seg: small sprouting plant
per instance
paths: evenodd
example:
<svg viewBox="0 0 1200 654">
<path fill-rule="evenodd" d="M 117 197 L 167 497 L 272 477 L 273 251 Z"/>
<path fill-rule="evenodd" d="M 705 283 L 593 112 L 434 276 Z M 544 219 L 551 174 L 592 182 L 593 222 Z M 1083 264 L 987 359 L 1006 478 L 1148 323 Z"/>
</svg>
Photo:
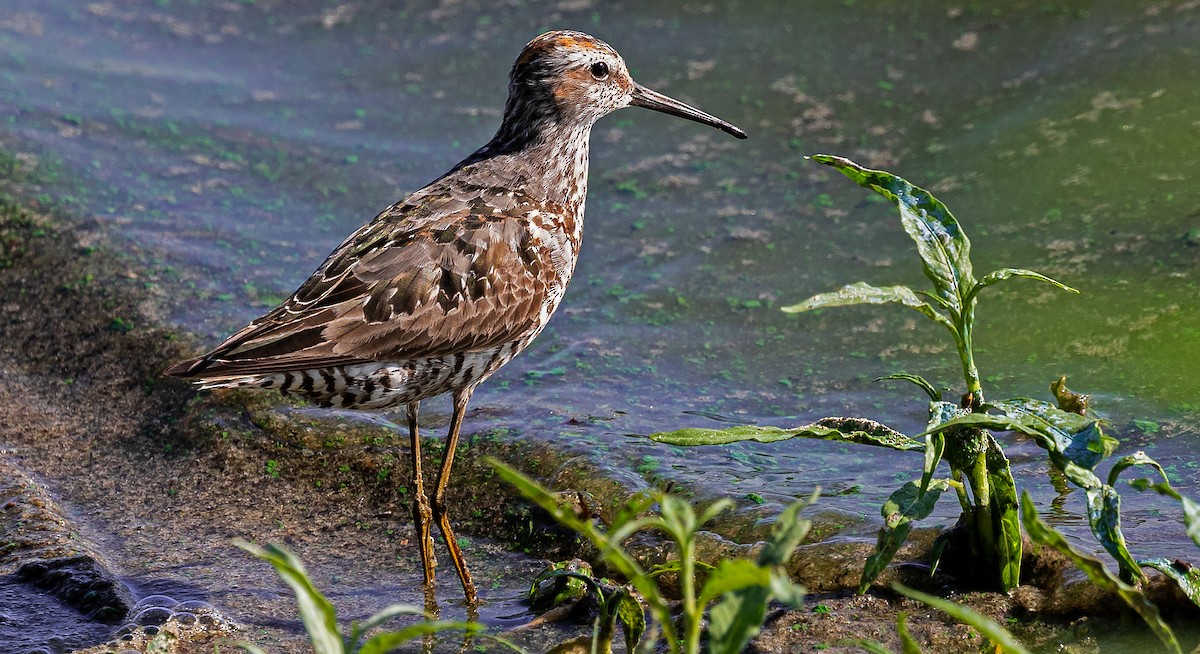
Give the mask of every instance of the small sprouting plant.
<svg viewBox="0 0 1200 654">
<path fill-rule="evenodd" d="M 542 620 L 549 614 L 567 612 L 590 597 L 594 598 L 598 609 L 591 634 L 567 640 L 549 650 L 546 654 L 560 654 L 583 651 L 608 653 L 612 651 L 612 640 L 619 625 L 623 632 L 626 652 L 633 653 L 646 630 L 645 612 L 632 586 L 618 584 L 608 579 L 598 579 L 593 576 L 590 565 L 577 559 L 554 564 L 535 578 L 529 593 L 531 609 L 546 606 L 553 607 L 537 620 Z"/>
<path fill-rule="evenodd" d="M 480 635 L 484 626 L 474 622 L 436 621 L 428 618 L 424 610 L 416 606 L 397 604 L 388 606 L 361 623 L 353 622 L 347 635 L 338 624 L 335 608 L 313 584 L 300 560 L 288 550 L 276 545 L 259 546 L 243 541 L 234 541 L 236 546 L 270 563 L 295 594 L 301 619 L 312 642 L 315 654 L 384 654 L 411 640 L 450 631 L 462 631 L 469 636 Z M 426 618 L 397 631 L 383 631 L 366 638 L 368 632 L 400 615 L 418 615 Z M 262 649 L 250 643 L 240 642 L 236 645 L 253 654 L 265 654 Z"/>
<path fill-rule="evenodd" d="M 697 514 L 685 500 L 660 492 L 638 494 L 617 512 L 604 531 L 594 521 L 581 519 L 570 509 L 559 504 L 554 495 L 534 481 L 494 459 L 490 463 L 502 479 L 515 487 L 523 496 L 548 512 L 555 520 L 589 539 L 599 550 L 599 557 L 628 580 L 631 587 L 641 596 L 654 620 L 649 631 L 651 638 L 629 638 L 643 628 L 631 610 L 636 601 L 615 595 L 597 621 L 591 652 L 607 652 L 617 618 L 625 625 L 628 651 L 652 651 L 659 635 L 671 654 L 699 654 L 706 612 L 708 653 L 717 654 L 738 654 L 762 627 L 769 601 L 774 600 L 797 607 L 803 600 L 804 589 L 790 580 L 783 566 L 810 529 L 810 521 L 799 518 L 799 512 L 812 503 L 818 494 L 792 504 L 778 517 L 774 530 L 755 562 L 748 559 L 727 559 L 710 568 L 696 560 L 695 543 L 697 534 L 704 524 L 733 505 L 728 499 L 715 502 Z M 621 545 L 631 536 L 643 530 L 655 530 L 668 537 L 677 547 L 678 559 L 654 571 L 646 571 Z M 680 623 L 678 628 L 671 609 L 670 596 L 658 580 L 661 572 L 674 572 L 678 575 Z M 708 568 L 702 585 L 697 583 L 697 572 L 700 567 Z M 659 515 L 646 514 L 653 504 L 658 504 Z"/>
</svg>

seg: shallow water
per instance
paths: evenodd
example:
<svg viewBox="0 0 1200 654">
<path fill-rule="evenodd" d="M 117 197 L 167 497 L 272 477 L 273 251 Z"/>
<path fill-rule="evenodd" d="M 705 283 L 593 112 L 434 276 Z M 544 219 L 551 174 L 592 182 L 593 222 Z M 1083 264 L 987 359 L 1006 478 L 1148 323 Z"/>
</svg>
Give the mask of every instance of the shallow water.
<svg viewBox="0 0 1200 654">
<path fill-rule="evenodd" d="M 0 19 L 0 140 L 51 178 L 45 192 L 70 214 L 94 219 L 128 245 L 140 278 L 164 299 L 170 321 L 213 342 L 288 295 L 341 239 L 385 206 L 437 176 L 490 137 L 498 122 L 509 64 L 524 42 L 545 28 L 571 27 L 595 33 L 622 51 L 639 81 L 726 118 L 752 134 L 745 143 L 693 124 L 630 108 L 605 119 L 594 130 L 586 246 L 565 303 L 538 342 L 477 392 L 467 429 L 512 428 L 524 438 L 558 439 L 617 469 L 690 484 L 700 492 L 783 502 L 821 485 L 824 507 L 866 516 L 919 465 L 916 457 L 815 441 L 683 450 L 629 436 L 678 427 L 749 423 L 791 425 L 829 415 L 868 415 L 911 433 L 924 423 L 924 404 L 912 388 L 870 381 L 901 369 L 952 385 L 958 359 L 942 333 L 899 308 L 849 309 L 787 317 L 778 308 L 851 282 L 924 284 L 919 267 L 892 211 L 841 176 L 803 158 L 826 151 L 897 172 L 940 195 L 972 235 L 977 273 L 1008 266 L 1037 269 L 1084 291 L 1077 297 L 1022 280 L 989 291 L 979 312 L 978 360 L 990 397 L 1045 396 L 1046 383 L 1063 373 L 1108 416 L 1125 452 L 1146 448 L 1195 496 L 1200 353 L 1200 236 L 1186 237 L 1200 226 L 1200 70 L 1194 65 L 1200 36 L 1200 8 L 1193 2 L 1015 2 L 998 9 L 933 2 L 909 3 L 906 13 L 872 12 L 866 3 L 514 3 L 500 11 L 485 3 L 387 3 L 7 0 Z M 1124 524 L 1137 555 L 1178 555 L 1191 550 L 1171 506 L 1127 493 Z M 1023 442 L 1009 449 L 1018 478 L 1058 522 L 1083 537 L 1082 493 L 1071 493 L 1061 513 L 1039 449 Z M 946 501 L 935 518 L 950 522 L 956 507 Z"/>
</svg>

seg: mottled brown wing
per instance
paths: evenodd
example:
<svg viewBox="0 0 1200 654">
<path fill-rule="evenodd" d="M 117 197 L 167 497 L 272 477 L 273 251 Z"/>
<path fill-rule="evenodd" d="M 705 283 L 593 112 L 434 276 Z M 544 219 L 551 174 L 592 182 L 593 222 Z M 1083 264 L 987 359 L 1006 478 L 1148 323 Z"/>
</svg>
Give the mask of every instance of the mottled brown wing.
<svg viewBox="0 0 1200 654">
<path fill-rule="evenodd" d="M 567 234 L 548 228 L 561 223 L 556 207 L 542 206 L 519 194 L 489 195 L 481 189 L 443 188 L 421 192 L 388 209 L 341 244 L 326 261 L 284 304 L 245 327 L 205 356 L 174 366 L 167 375 L 210 378 L 315 368 L 375 360 L 401 360 L 483 349 L 523 337 L 541 323 L 543 307 L 566 281 L 560 269 Z"/>
</svg>

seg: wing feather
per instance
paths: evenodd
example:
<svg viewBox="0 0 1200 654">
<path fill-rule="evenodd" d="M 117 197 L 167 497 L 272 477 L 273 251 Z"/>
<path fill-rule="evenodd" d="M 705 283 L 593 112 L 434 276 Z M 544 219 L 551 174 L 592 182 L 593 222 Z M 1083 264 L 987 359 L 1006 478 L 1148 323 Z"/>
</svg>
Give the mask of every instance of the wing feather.
<svg viewBox="0 0 1200 654">
<path fill-rule="evenodd" d="M 189 377 L 216 378 L 333 366 L 376 360 L 402 360 L 484 349 L 518 339 L 538 327 L 544 305 L 560 298 L 571 270 L 544 264 L 538 252 L 572 247 L 565 231 L 545 227 L 562 221 L 565 209 L 539 203 L 518 193 L 497 198 L 482 191 L 448 186 L 441 188 L 430 187 L 389 208 L 346 240 L 286 302 L 236 333 L 206 355 L 171 368 L 166 374 Z"/>
</svg>

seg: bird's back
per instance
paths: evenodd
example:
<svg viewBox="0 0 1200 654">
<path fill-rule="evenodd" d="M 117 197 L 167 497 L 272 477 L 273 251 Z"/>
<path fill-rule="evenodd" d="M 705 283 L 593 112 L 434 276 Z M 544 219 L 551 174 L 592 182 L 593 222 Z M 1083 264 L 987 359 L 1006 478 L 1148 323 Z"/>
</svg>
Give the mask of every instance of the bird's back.
<svg viewBox="0 0 1200 654">
<path fill-rule="evenodd" d="M 173 366 L 165 374 L 199 379 L 208 387 L 255 385 L 299 394 L 324 405 L 375 408 L 418 400 L 481 381 L 523 349 L 543 328 L 563 295 L 578 256 L 582 208 L 537 198 L 525 191 L 529 175 L 518 163 L 501 157 L 476 161 L 459 168 L 388 208 L 342 243 L 285 303 L 246 326 L 206 355 Z"/>
</svg>

